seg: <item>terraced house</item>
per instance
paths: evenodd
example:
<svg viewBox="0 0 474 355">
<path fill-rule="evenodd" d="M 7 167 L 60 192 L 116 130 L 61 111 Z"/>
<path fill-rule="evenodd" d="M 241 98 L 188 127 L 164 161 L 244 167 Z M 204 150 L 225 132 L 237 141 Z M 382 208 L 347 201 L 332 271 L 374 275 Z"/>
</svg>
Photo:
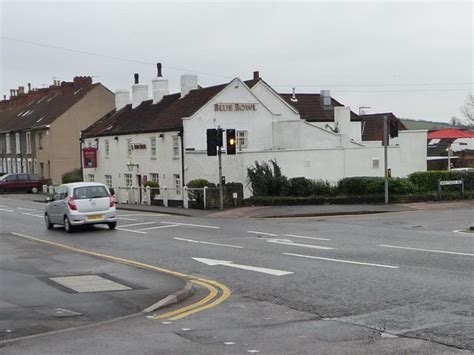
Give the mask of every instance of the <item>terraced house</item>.
<svg viewBox="0 0 474 355">
<path fill-rule="evenodd" d="M 93 83 L 91 77 L 75 77 L 72 82 L 61 82 L 55 80 L 54 84 L 46 88 L 33 89 L 29 83 L 27 93 L 23 87 L 10 91 L 10 98 L 0 101 L 0 171 L 7 173 L 35 173 L 54 184 L 60 184 L 62 173 L 81 167 L 80 140 L 81 130 L 86 128 L 113 109 L 114 105 L 114 94 L 100 83 Z"/>
</svg>

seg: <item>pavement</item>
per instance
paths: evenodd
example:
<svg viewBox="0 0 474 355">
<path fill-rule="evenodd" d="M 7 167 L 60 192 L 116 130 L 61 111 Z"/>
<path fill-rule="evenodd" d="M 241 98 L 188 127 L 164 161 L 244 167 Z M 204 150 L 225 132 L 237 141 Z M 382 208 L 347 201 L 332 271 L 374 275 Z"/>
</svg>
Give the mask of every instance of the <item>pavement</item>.
<svg viewBox="0 0 474 355">
<path fill-rule="evenodd" d="M 141 269 L 75 252 L 65 251 L 52 245 L 48 245 L 3 232 L 0 236 L 0 343 L 12 339 L 66 329 L 81 327 L 140 313 L 144 310 L 171 295 L 182 293 L 186 288 L 187 283 L 184 279 L 159 272 Z"/>
</svg>

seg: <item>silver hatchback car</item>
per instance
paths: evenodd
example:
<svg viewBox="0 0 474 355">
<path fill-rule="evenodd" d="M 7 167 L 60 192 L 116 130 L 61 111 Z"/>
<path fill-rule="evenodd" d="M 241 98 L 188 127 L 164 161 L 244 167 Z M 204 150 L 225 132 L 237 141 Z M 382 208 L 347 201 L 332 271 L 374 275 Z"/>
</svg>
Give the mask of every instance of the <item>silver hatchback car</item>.
<svg viewBox="0 0 474 355">
<path fill-rule="evenodd" d="M 115 200 L 106 185 L 93 182 L 82 182 L 65 184 L 58 187 L 53 197 L 47 199 L 47 204 L 44 217 L 47 229 L 51 229 L 56 225 L 63 225 L 67 232 L 71 232 L 75 226 L 95 224 L 107 224 L 110 229 L 115 229 L 116 225 L 116 215 Z"/>
</svg>

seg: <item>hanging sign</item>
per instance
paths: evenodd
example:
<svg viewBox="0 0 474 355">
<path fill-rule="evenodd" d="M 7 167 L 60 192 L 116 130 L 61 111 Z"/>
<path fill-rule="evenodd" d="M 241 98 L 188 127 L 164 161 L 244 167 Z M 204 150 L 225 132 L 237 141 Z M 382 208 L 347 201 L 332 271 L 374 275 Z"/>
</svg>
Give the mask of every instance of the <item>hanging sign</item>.
<svg viewBox="0 0 474 355">
<path fill-rule="evenodd" d="M 82 149 L 83 157 L 83 167 L 86 168 L 96 168 L 97 166 L 97 148 L 87 147 L 89 148 L 84 148 Z"/>
</svg>

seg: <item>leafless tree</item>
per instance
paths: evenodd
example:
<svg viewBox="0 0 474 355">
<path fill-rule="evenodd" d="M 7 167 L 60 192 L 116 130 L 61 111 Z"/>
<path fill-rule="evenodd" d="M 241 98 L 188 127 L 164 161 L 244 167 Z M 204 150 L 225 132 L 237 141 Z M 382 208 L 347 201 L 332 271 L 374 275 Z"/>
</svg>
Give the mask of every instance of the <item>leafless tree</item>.
<svg viewBox="0 0 474 355">
<path fill-rule="evenodd" d="M 468 122 L 467 123 L 471 125 L 474 124 L 474 96 L 471 94 L 469 94 L 464 104 L 461 108 L 461 114 L 462 114 L 464 118 L 466 118 Z"/>
</svg>

